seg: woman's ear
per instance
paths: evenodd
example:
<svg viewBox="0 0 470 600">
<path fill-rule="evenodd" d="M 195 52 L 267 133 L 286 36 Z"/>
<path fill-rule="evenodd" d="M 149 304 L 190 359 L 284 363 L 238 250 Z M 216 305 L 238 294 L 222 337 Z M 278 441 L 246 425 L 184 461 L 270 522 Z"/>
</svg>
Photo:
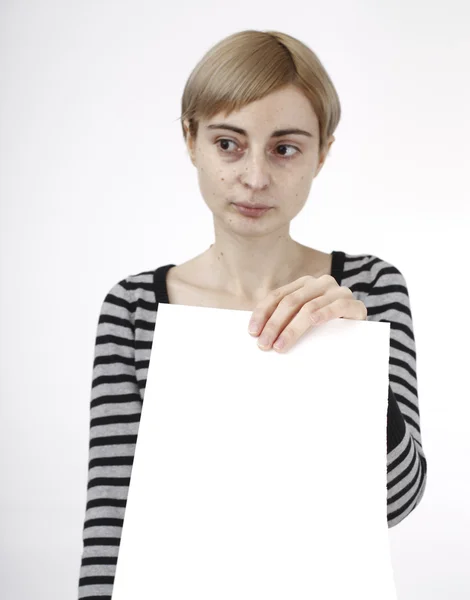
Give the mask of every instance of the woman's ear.
<svg viewBox="0 0 470 600">
<path fill-rule="evenodd" d="M 330 151 L 330 149 L 335 140 L 335 139 L 334 135 L 331 135 L 329 139 L 327 147 L 325 148 L 320 157 L 316 172 L 314 177 L 316 177 L 319 173 L 323 166 Z"/>
<path fill-rule="evenodd" d="M 188 120 L 184 120 L 183 123 L 184 128 L 186 135 L 186 144 L 189 155 L 193 165 L 195 164 L 194 153 L 194 141 L 191 135 L 189 128 L 189 124 Z"/>
</svg>

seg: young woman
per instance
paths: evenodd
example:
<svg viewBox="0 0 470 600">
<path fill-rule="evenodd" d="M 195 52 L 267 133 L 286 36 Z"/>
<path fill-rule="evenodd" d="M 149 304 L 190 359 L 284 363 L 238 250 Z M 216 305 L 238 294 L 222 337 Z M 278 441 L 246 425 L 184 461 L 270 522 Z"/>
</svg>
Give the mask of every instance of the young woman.
<svg viewBox="0 0 470 600">
<path fill-rule="evenodd" d="M 97 331 L 92 385 L 88 487 L 79 598 L 111 598 L 120 540 L 157 313 L 160 302 L 251 311 L 260 349 L 287 352 L 312 325 L 336 318 L 383 321 L 391 323 L 389 372 L 387 514 L 389 528 L 403 520 L 419 504 L 425 488 L 427 467 L 421 440 L 417 387 L 415 342 L 408 290 L 403 275 L 395 266 L 376 256 L 367 254 L 352 255 L 342 251 L 325 252 L 296 243 L 289 234 L 291 220 L 304 208 L 312 182 L 324 164 L 340 118 L 340 104 L 336 90 L 317 56 L 301 42 L 283 33 L 246 30 L 227 37 L 208 52 L 197 65 L 186 84 L 182 100 L 182 128 L 191 160 L 198 172 L 200 191 L 213 216 L 215 241 L 205 252 L 180 265 L 170 264 L 129 276 L 114 284 L 103 301 Z"/>
</svg>

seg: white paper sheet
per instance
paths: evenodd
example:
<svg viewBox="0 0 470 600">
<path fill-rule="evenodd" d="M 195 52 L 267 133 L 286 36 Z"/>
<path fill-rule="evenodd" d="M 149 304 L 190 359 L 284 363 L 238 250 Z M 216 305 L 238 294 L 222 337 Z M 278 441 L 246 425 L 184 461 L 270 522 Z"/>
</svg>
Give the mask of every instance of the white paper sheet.
<svg viewBox="0 0 470 600">
<path fill-rule="evenodd" d="M 334 319 L 311 329 L 286 354 L 260 350 L 246 329 L 252 312 L 166 304 L 159 304 L 152 351 L 114 585 L 113 600 L 396 600 L 386 516 L 386 425 L 388 394 L 389 323 Z"/>
</svg>

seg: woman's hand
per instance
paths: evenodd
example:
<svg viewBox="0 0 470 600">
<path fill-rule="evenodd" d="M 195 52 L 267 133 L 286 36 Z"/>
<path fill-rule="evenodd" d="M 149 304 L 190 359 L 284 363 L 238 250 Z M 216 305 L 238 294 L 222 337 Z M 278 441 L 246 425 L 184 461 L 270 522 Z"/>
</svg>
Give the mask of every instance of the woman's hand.
<svg viewBox="0 0 470 600">
<path fill-rule="evenodd" d="M 269 350 L 274 341 L 274 349 L 285 352 L 293 346 L 301 336 L 313 326 L 337 318 L 344 318 L 356 320 L 367 320 L 367 309 L 363 302 L 354 298 L 351 290 L 344 286 L 340 287 L 332 275 L 323 275 L 318 278 L 311 276 L 304 276 L 269 293 L 267 297 L 257 305 L 252 314 L 249 326 L 249 333 L 255 336 L 261 335 L 257 345 L 264 350 Z"/>
</svg>

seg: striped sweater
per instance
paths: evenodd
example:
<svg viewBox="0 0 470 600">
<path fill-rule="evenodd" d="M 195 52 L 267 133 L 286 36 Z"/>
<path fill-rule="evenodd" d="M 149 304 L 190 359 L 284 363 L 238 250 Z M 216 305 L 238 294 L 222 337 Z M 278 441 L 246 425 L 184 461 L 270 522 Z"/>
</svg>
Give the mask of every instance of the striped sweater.
<svg viewBox="0 0 470 600">
<path fill-rule="evenodd" d="M 128 491 L 152 345 L 156 317 L 159 303 L 169 303 L 166 276 L 167 271 L 175 265 L 169 264 L 153 270 L 131 275 L 115 284 L 105 296 L 100 312 L 96 335 L 91 392 L 89 458 L 86 512 L 83 533 L 83 547 L 79 583 L 79 598 L 107 600 L 111 598 Z M 397 525 L 419 504 L 425 488 L 427 465 L 422 446 L 418 403 L 415 342 L 409 296 L 404 277 L 395 266 L 373 255 L 351 255 L 334 250 L 331 274 L 339 285 L 349 287 L 355 298 L 363 301 L 367 308 L 367 320 L 390 322 L 389 383 L 387 425 L 387 511 L 388 528 Z"/>
</svg>

